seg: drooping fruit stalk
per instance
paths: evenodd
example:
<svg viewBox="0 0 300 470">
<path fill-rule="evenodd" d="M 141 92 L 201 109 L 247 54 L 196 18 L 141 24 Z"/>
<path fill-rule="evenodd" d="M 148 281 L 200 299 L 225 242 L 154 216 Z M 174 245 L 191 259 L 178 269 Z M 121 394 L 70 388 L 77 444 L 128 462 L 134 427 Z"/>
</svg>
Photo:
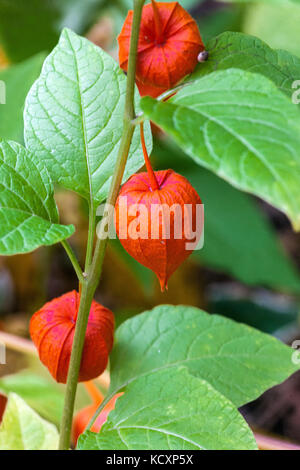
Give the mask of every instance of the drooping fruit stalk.
<svg viewBox="0 0 300 470">
<path fill-rule="evenodd" d="M 92 380 L 91 380 L 83 383 L 87 391 L 94 403 L 98 403 L 97 404 L 102 402 L 104 398 L 103 394 L 101 393 L 99 389 L 94 383 Z"/>
<path fill-rule="evenodd" d="M 151 165 L 150 161 L 145 142 L 144 132 L 143 127 L 143 123 L 141 123 L 140 126 L 140 131 L 141 141 L 144 158 L 145 164 L 149 178 L 150 184 L 152 191 L 159 189 L 159 187 L 155 174 Z"/>
</svg>

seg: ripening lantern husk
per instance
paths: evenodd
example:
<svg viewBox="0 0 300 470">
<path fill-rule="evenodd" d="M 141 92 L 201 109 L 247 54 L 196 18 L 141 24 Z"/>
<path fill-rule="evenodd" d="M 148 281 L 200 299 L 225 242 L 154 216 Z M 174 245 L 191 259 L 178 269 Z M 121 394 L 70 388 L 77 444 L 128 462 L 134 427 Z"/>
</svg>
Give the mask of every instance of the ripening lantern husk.
<svg viewBox="0 0 300 470">
<path fill-rule="evenodd" d="M 57 382 L 66 383 L 79 305 L 80 297 L 78 293 L 74 290 L 61 296 L 47 303 L 37 312 L 32 317 L 30 323 L 30 335 L 38 351 L 41 362 L 46 366 L 53 377 Z M 105 369 L 107 365 L 109 354 L 113 345 L 114 321 L 113 312 L 94 301 L 91 306 L 86 334 L 79 375 L 79 381 L 88 381 L 100 375 Z"/>
<path fill-rule="evenodd" d="M 158 189 L 153 190 L 150 183 L 149 176 L 146 172 L 133 175 L 122 188 L 117 199 L 115 214 L 115 222 L 116 230 L 121 243 L 127 252 L 140 263 L 155 272 L 159 280 L 162 292 L 167 286 L 168 280 L 178 267 L 192 252 L 186 245 L 191 242 L 191 231 L 201 233 L 203 228 L 203 217 L 200 221 L 201 227 L 196 227 L 197 205 L 201 205 L 201 199 L 187 179 L 171 170 L 154 172 L 158 185 Z M 184 217 L 184 205 L 190 205 L 190 216 L 186 221 L 182 220 L 182 226 L 181 239 L 175 237 L 175 229 L 178 224 L 174 213 L 170 211 L 170 218 L 168 223 L 169 231 L 166 231 L 166 219 L 169 215 L 168 209 L 174 205 L 178 205 Z M 148 223 L 144 225 L 141 212 L 131 211 L 137 204 L 144 207 L 148 215 Z M 134 234 L 131 228 L 137 225 L 137 229 Z M 189 232 L 184 232 L 184 227 L 188 228 Z M 140 238 L 135 238 L 138 231 Z M 158 237 L 153 239 L 153 233 Z M 137 224 L 139 218 L 142 223 Z M 161 211 L 157 210 L 160 205 Z M 152 227 L 156 227 L 155 232 Z"/>
<path fill-rule="evenodd" d="M 177 2 L 155 2 L 156 8 L 151 4 L 145 5 L 143 9 L 140 30 L 138 48 L 136 76 L 137 82 L 142 95 L 147 94 L 154 97 L 173 87 L 186 76 L 192 73 L 198 62 L 198 56 L 204 47 L 197 24 L 185 9 Z M 133 11 L 129 11 L 118 39 L 119 45 L 119 62 L 122 69 L 127 72 Z"/>
</svg>

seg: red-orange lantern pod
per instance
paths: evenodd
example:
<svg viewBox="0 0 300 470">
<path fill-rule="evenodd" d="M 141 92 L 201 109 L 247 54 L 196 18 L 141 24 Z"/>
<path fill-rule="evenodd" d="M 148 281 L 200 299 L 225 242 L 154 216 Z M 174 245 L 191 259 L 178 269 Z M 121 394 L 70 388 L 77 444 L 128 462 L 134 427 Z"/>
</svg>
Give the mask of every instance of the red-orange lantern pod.
<svg viewBox="0 0 300 470">
<path fill-rule="evenodd" d="M 190 255 L 201 239 L 203 228 L 203 207 L 199 195 L 186 178 L 176 173 L 171 169 L 153 172 L 145 145 L 143 130 L 141 125 L 141 132 L 142 144 L 147 172 L 134 174 L 121 189 L 116 203 L 115 214 L 115 223 L 116 231 L 122 245 L 130 255 L 143 265 L 154 271 L 159 280 L 162 292 L 167 286 L 168 280 L 184 260 Z"/>
<path fill-rule="evenodd" d="M 145 84 L 136 80 L 136 84 L 140 93 L 141 97 L 146 96 L 150 96 L 154 98 L 155 98 L 159 96 L 167 90 L 164 88 L 159 88 Z"/>
<path fill-rule="evenodd" d="M 30 335 L 38 351 L 41 362 L 46 366 L 51 374 L 57 382 L 66 383 L 76 323 L 80 297 L 76 291 L 72 291 L 61 296 L 47 303 L 37 312 L 32 317 L 30 323 Z M 105 369 L 107 365 L 109 354 L 113 345 L 114 319 L 113 312 L 94 301 L 91 306 L 82 357 L 79 375 L 79 381 L 88 381 L 100 375 Z"/>
<path fill-rule="evenodd" d="M 142 94 L 149 94 L 154 97 L 171 88 L 192 72 L 197 64 L 199 54 L 205 49 L 196 22 L 184 8 L 177 2 L 156 2 L 152 0 L 152 3 L 143 7 L 139 38 L 136 74 L 137 83 Z M 122 69 L 127 72 L 131 32 L 133 17 L 133 11 L 129 11 L 121 32 L 118 38 L 119 46 L 119 61 Z"/>
</svg>

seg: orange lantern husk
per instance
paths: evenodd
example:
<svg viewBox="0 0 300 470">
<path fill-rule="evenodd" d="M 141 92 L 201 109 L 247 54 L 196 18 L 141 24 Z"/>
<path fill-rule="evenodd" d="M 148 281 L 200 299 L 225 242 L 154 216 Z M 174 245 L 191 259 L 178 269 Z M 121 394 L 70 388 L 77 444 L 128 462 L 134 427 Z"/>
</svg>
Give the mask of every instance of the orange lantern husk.
<svg viewBox="0 0 300 470">
<path fill-rule="evenodd" d="M 79 294 L 75 290 L 61 296 L 47 303 L 37 312 L 32 317 L 30 323 L 30 335 L 38 351 L 41 362 L 46 366 L 51 374 L 57 382 L 66 383 L 68 370 L 70 359 L 80 299 Z M 114 319 L 113 312 L 94 301 L 91 306 L 85 339 L 79 375 L 79 381 L 88 381 L 98 376 L 105 370 L 108 361 L 108 357 L 113 345 Z"/>
<path fill-rule="evenodd" d="M 205 50 L 197 24 L 187 11 L 177 2 L 156 2 L 152 0 L 152 4 L 147 4 L 143 9 L 139 37 L 136 74 L 137 83 L 143 95 L 148 94 L 154 97 L 173 87 L 193 71 L 198 62 L 198 56 L 200 52 Z M 129 11 L 118 39 L 119 47 L 119 62 L 122 69 L 127 72 L 131 32 L 133 16 L 133 12 Z"/>
<path fill-rule="evenodd" d="M 184 260 L 194 251 L 189 248 L 193 233 L 198 233 L 198 239 L 203 229 L 203 218 L 197 222 L 197 206 L 202 204 L 199 195 L 186 178 L 176 173 L 171 169 L 153 172 L 145 145 L 144 134 L 141 125 L 141 138 L 147 172 L 134 174 L 121 189 L 116 203 L 115 216 L 115 223 L 116 231 L 122 245 L 131 256 L 143 265 L 154 271 L 159 280 L 162 292 L 167 286 L 168 280 Z M 195 226 L 200 222 L 201 227 Z"/>
</svg>

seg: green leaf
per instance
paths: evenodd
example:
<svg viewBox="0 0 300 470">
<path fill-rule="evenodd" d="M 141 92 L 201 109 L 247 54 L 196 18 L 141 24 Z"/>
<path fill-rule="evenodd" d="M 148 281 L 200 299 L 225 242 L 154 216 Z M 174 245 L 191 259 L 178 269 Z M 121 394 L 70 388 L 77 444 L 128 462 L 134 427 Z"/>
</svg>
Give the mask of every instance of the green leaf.
<svg viewBox="0 0 300 470">
<path fill-rule="evenodd" d="M 111 357 L 111 378 L 110 393 L 115 393 L 139 377 L 149 372 L 182 365 L 187 367 L 190 373 L 209 382 L 212 386 L 236 405 L 240 406 L 256 398 L 269 388 L 281 382 L 298 369 L 292 362 L 293 350 L 283 344 L 274 338 L 252 328 L 217 315 L 210 315 L 196 308 L 183 306 L 172 306 L 164 305 L 139 315 L 124 322 L 116 331 L 115 344 Z"/>
<path fill-rule="evenodd" d="M 205 450 L 253 450 L 257 448 L 254 438 L 249 428 L 232 403 L 215 390 L 206 382 L 190 375 L 184 367 L 158 371 L 139 378 L 127 386 L 124 395 L 117 400 L 115 409 L 110 413 L 107 421 L 102 428 L 99 434 L 88 432 L 82 435 L 79 440 L 79 449 L 110 450 Z"/>
<path fill-rule="evenodd" d="M 290 97 L 292 96 L 295 91 L 292 86 L 293 82 L 299 79 L 300 75 L 300 58 L 283 50 L 275 50 L 269 47 L 266 43 L 255 37 L 236 32 L 226 32 L 212 39 L 206 44 L 206 48 L 209 52 L 209 58 L 204 64 L 199 64 L 188 80 L 197 79 L 212 72 L 219 70 L 224 70 L 230 68 L 236 68 L 245 70 L 254 73 L 262 74 L 274 82 L 280 90 Z"/>
<path fill-rule="evenodd" d="M 37 78 L 41 70 L 42 64 L 45 58 L 45 55 L 41 53 L 19 64 L 0 71 L 0 81 L 5 84 L 5 104 L 0 103 L 0 138 L 8 140 L 14 140 L 23 143 L 23 110 L 26 96 L 33 83 Z"/>
<path fill-rule="evenodd" d="M 41 75 L 27 97 L 25 111 L 25 136 L 26 146 L 37 155 L 40 160 L 44 161 L 53 180 L 61 185 L 78 193 L 82 196 L 96 202 L 101 202 L 106 198 L 115 166 L 123 128 L 123 116 L 125 100 L 126 77 L 115 61 L 110 56 L 87 40 L 78 36 L 70 30 L 64 29 L 58 45 L 45 61 Z M 134 134 L 123 181 L 143 165 L 143 160 L 138 127 Z M 151 136 L 149 122 L 145 129 L 149 152 L 151 149 Z"/>
<path fill-rule="evenodd" d="M 279 242 L 274 231 L 253 199 L 248 195 L 239 191 L 212 173 L 198 166 L 176 146 L 166 142 L 156 143 L 151 159 L 155 158 L 155 162 L 161 169 L 171 167 L 187 178 L 199 194 L 205 206 L 205 234 L 204 247 L 200 250 L 193 253 L 193 258 L 208 267 L 229 273 L 245 283 L 252 285 L 264 285 L 269 287 L 294 293 L 300 293 L 300 277 L 292 261 L 287 256 Z"/>
<path fill-rule="evenodd" d="M 149 97 L 142 98 L 141 104 L 146 116 L 160 126 L 198 163 L 211 170 L 238 188 L 252 193 L 262 198 L 287 214 L 291 220 L 296 230 L 300 230 L 300 159 L 299 155 L 300 139 L 300 115 L 297 107 L 277 89 L 273 83 L 261 75 L 235 69 L 229 69 L 224 71 L 217 71 L 198 80 L 183 89 L 167 102 L 159 102 Z"/>
<path fill-rule="evenodd" d="M 4 416 L 0 428 L 0 450 L 53 450 L 57 449 L 58 443 L 58 433 L 54 425 L 49 423 L 43 419 L 24 402 L 18 395 L 11 393 L 9 397 Z"/>
<path fill-rule="evenodd" d="M 36 412 L 47 420 L 59 425 L 61 419 L 63 407 L 64 397 L 63 391 L 56 383 L 52 382 L 41 376 L 24 371 L 15 374 L 6 376 L 0 379 L 0 391 L 6 394 L 13 392 L 25 400 L 28 405 L 36 411 Z"/>
<path fill-rule="evenodd" d="M 104 0 L 85 0 L 84 3 L 80 0 L 0 0 L 0 42 L 11 61 L 16 62 L 21 61 L 41 51 L 50 51 L 55 45 L 58 39 L 61 29 L 65 26 L 70 27 L 80 34 L 84 33 L 89 25 L 97 19 L 97 12 L 104 2 Z"/>
<path fill-rule="evenodd" d="M 53 195 L 53 188 L 48 173 L 41 163 L 22 146 L 14 142 L 0 141 L 0 255 L 10 255 L 32 251 L 42 245 L 50 245 L 58 242 L 70 236 L 75 231 L 73 226 L 66 226 L 58 224 L 58 214 Z"/>
</svg>

